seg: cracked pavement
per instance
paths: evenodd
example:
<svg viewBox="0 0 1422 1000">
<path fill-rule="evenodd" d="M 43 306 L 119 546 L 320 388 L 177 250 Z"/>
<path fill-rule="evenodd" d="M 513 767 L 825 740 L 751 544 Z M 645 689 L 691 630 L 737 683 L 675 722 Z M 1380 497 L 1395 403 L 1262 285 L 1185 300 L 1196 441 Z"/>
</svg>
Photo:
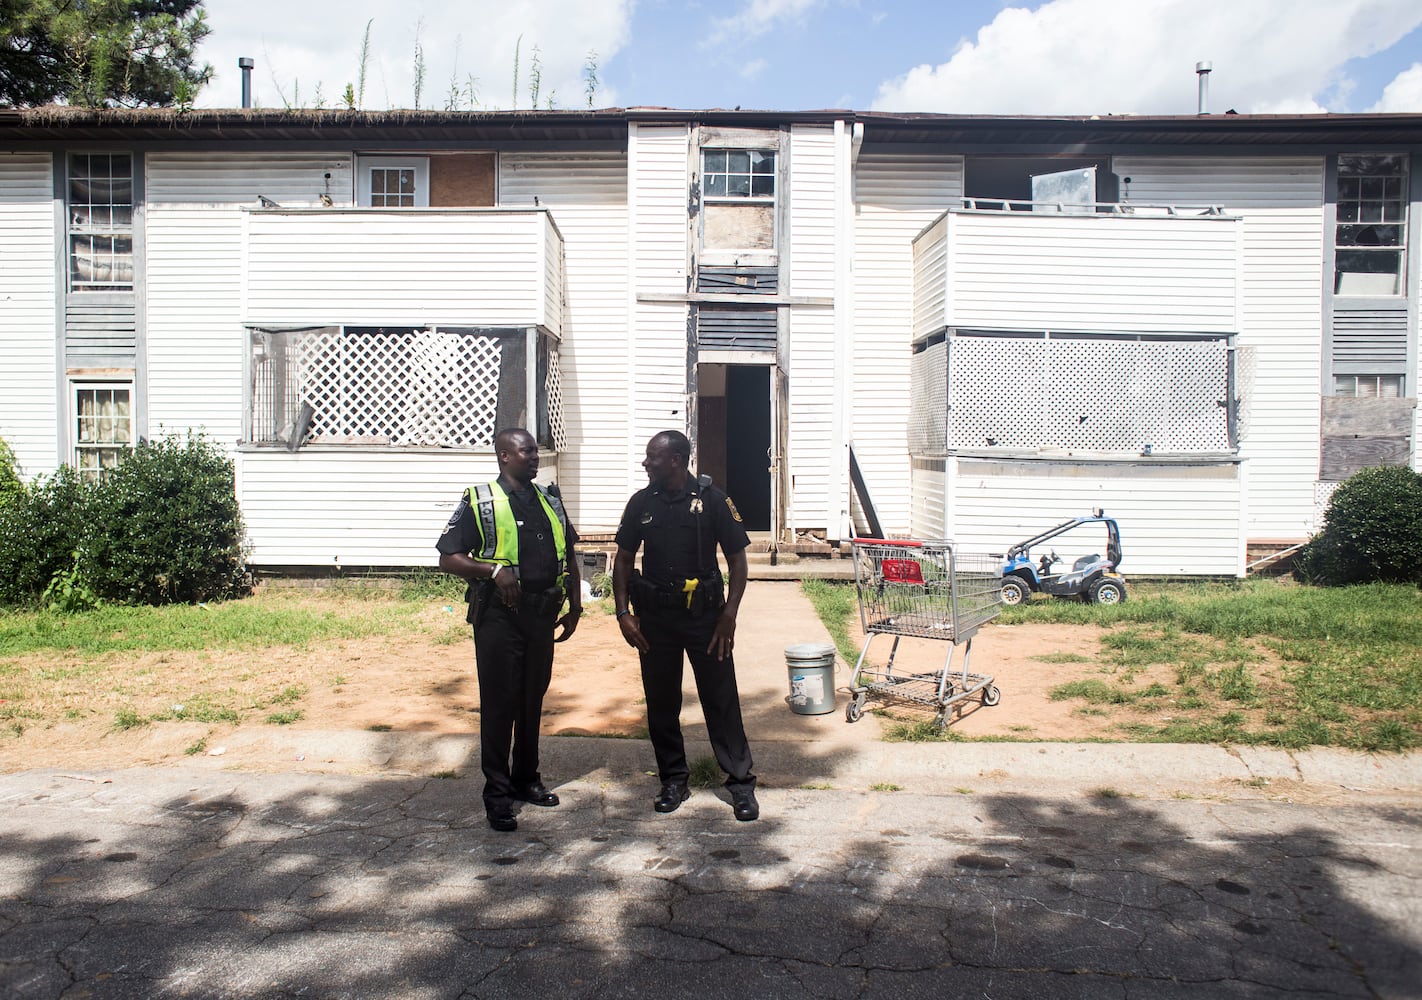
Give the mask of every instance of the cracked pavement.
<svg viewBox="0 0 1422 1000">
<path fill-rule="evenodd" d="M 877 790 L 795 747 L 757 749 L 762 820 L 737 824 L 721 789 L 701 789 L 675 814 L 654 814 L 648 748 L 637 740 L 547 739 L 545 777 L 564 801 L 558 809 L 521 808 L 517 833 L 492 833 L 484 822 L 477 778 L 243 773 L 204 767 L 0 774 L 0 996 L 22 998 L 255 997 L 562 998 L 1161 997 L 1422 997 L 1422 810 L 1417 758 L 1229 753 L 1215 749 L 954 744 L 862 748 L 860 772 L 905 790 Z M 1296 800 L 1196 773 L 1187 793 L 1184 771 L 1285 774 Z M 1103 777 L 1130 792 L 1102 794 Z"/>
</svg>

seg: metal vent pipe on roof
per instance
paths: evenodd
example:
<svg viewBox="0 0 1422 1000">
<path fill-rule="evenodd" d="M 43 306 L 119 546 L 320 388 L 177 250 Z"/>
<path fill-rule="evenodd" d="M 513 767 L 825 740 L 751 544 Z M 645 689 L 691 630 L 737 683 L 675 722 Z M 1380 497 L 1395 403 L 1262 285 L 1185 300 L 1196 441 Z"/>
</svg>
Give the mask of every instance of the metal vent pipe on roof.
<svg viewBox="0 0 1422 1000">
<path fill-rule="evenodd" d="M 1196 65 L 1196 72 L 1199 80 L 1198 99 L 1198 114 L 1204 115 L 1208 113 L 1208 85 L 1209 75 L 1212 71 L 1212 61 L 1199 61 Z"/>
<path fill-rule="evenodd" d="M 238 65 L 242 72 L 241 93 L 241 108 L 250 109 L 252 105 L 251 100 L 251 72 L 254 66 L 254 59 L 245 56 L 238 59 Z"/>
</svg>

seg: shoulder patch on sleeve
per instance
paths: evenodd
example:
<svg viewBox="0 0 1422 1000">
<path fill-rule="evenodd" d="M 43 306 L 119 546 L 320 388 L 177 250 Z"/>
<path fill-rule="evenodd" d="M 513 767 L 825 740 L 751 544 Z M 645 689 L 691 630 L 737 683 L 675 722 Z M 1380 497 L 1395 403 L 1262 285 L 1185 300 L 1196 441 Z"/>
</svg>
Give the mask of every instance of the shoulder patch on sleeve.
<svg viewBox="0 0 1422 1000">
<path fill-rule="evenodd" d="M 742 522 L 742 518 L 734 504 L 731 498 L 727 496 L 725 501 L 731 515 L 735 521 Z"/>
</svg>

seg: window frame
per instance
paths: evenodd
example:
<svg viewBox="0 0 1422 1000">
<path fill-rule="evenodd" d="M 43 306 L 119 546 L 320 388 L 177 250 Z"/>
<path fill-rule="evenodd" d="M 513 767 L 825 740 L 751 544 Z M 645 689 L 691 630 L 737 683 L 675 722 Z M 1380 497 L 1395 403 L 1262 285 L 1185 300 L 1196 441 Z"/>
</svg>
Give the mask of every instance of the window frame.
<svg viewBox="0 0 1422 1000">
<path fill-rule="evenodd" d="M 1409 230 L 1411 226 L 1409 182 L 1411 171 L 1411 158 L 1407 152 L 1360 152 L 1336 154 L 1334 161 L 1334 202 L 1332 243 L 1333 261 L 1333 296 L 1345 300 L 1372 299 L 1406 300 L 1409 293 Z M 1374 226 L 1395 227 L 1398 235 L 1396 244 L 1367 244 L 1341 241 L 1345 228 L 1361 231 Z M 1360 255 L 1359 260 L 1396 253 L 1397 263 L 1395 270 L 1342 271 L 1340 261 L 1343 255 Z M 1344 173 L 1345 161 L 1369 158 L 1396 158 L 1401 164 L 1396 174 Z M 1370 287 L 1344 291 L 1344 275 L 1392 275 L 1393 290 L 1385 291 Z M 1366 190 L 1368 180 L 1383 187 L 1380 193 L 1372 194 Z M 1379 219 L 1363 218 L 1368 207 L 1376 207 Z M 1398 218 L 1389 218 L 1389 206 L 1393 206 Z M 1396 197 L 1389 197 L 1395 187 Z"/>
<path fill-rule="evenodd" d="M 64 185 L 66 220 L 66 282 L 69 292 L 82 293 L 132 292 L 135 287 L 135 270 L 137 262 L 137 234 L 135 222 L 138 209 L 138 164 L 136 155 L 131 152 L 68 150 L 64 156 Z M 117 272 L 122 262 L 126 261 L 128 278 L 103 281 L 78 278 L 79 241 L 90 239 L 91 261 L 99 260 L 98 255 L 92 252 L 96 241 L 109 240 L 109 250 L 105 257 L 112 272 Z M 94 181 L 92 166 L 97 159 L 107 159 L 111 170 L 102 178 L 108 185 L 109 197 L 108 201 L 95 201 L 92 196 L 86 201 L 76 200 L 75 184 L 84 180 Z M 113 166 L 116 159 L 128 160 L 128 202 L 114 201 L 114 180 L 121 175 L 114 172 Z M 88 161 L 89 173 L 82 175 L 75 170 L 80 157 Z M 107 224 L 93 221 L 94 213 L 101 208 L 108 216 Z M 113 217 L 124 207 L 127 211 L 127 220 L 117 224 Z M 127 249 L 121 252 L 114 248 L 126 239 Z M 82 215 L 87 219 L 82 222 L 76 217 Z"/>
<path fill-rule="evenodd" d="M 698 145 L 696 190 L 700 201 L 699 220 L 699 263 L 708 266 L 772 265 L 778 260 L 783 204 L 779 197 L 784 153 L 776 139 L 768 135 L 743 135 L 732 139 L 716 138 Z M 715 209 L 750 210 L 765 214 L 769 220 L 769 246 L 708 245 L 708 224 Z M 737 154 L 757 154 L 762 164 L 768 160 L 769 170 L 756 171 L 757 161 L 752 159 L 747 162 L 745 170 L 730 170 L 730 162 L 725 162 L 726 169 L 708 171 L 708 159 L 719 155 L 728 159 Z M 747 178 L 746 193 L 710 193 L 710 177 Z M 768 179 L 769 192 L 755 193 L 756 177 Z"/>
<path fill-rule="evenodd" d="M 1405 375 L 1398 373 L 1333 373 L 1333 395 L 1345 398 L 1390 399 L 1405 398 L 1407 380 Z M 1395 391 L 1384 391 L 1385 383 L 1392 383 L 1395 387 Z M 1370 384 L 1371 392 L 1360 392 L 1359 388 Z M 1344 382 L 1352 382 L 1351 391 L 1345 391 Z"/>
<path fill-rule="evenodd" d="M 358 207 L 381 209 L 410 208 L 427 208 L 430 204 L 430 162 L 427 156 L 408 156 L 364 155 L 359 157 L 356 179 L 356 203 Z M 411 170 L 414 174 L 414 189 L 411 205 L 376 205 L 372 184 L 373 176 L 376 170 Z"/>
<path fill-rule="evenodd" d="M 71 451 L 73 466 L 80 478 L 87 482 L 99 482 L 109 470 L 120 464 L 123 456 L 132 450 L 134 442 L 134 411 L 135 387 L 133 381 L 86 379 L 71 381 L 70 396 L 72 402 Z M 113 417 L 114 421 L 122 420 L 126 425 L 126 437 L 113 436 L 108 439 L 85 440 L 84 424 L 86 420 L 103 420 L 102 415 L 85 416 L 83 401 L 86 393 L 106 393 L 112 394 L 123 393 L 127 395 L 127 412 L 121 417 Z M 99 456 L 94 464 L 90 465 L 83 459 L 87 453 Z M 104 465 L 105 454 L 114 456 L 112 464 Z"/>
<path fill-rule="evenodd" d="M 749 203 L 775 205 L 777 197 L 779 156 L 779 149 L 753 145 L 741 147 L 717 146 L 701 146 L 701 195 L 704 204 L 742 204 Z M 770 162 L 768 171 L 755 171 L 757 163 L 751 158 L 746 171 L 732 170 L 728 161 L 724 170 L 712 171 L 708 168 L 708 157 L 716 154 L 728 158 L 737 154 L 768 157 Z M 729 189 L 729 179 L 745 177 L 747 190 L 745 194 L 733 193 L 727 190 L 717 194 L 707 190 L 712 176 L 726 178 Z M 768 178 L 771 190 L 767 193 L 756 194 L 754 190 L 756 178 Z"/>
</svg>

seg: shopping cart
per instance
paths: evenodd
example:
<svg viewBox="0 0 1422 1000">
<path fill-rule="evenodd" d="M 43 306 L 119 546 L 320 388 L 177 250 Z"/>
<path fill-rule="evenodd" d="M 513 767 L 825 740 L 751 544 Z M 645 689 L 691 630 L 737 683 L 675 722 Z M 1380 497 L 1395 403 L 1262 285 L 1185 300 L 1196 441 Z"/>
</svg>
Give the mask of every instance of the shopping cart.
<svg viewBox="0 0 1422 1000">
<path fill-rule="evenodd" d="M 854 539 L 852 545 L 858 598 L 865 643 L 851 678 L 851 700 L 845 713 L 848 723 L 858 721 L 870 696 L 919 704 L 936 710 L 935 723 L 944 727 L 949 710 L 974 697 L 986 708 L 998 704 L 1001 696 L 992 676 L 968 672 L 972 638 L 978 629 L 998 615 L 1001 598 L 1001 557 L 959 552 L 951 541 Z M 950 642 L 942 671 L 922 673 L 895 673 L 894 664 L 904 636 Z M 881 669 L 873 666 L 867 656 L 876 635 L 894 636 L 887 662 Z M 964 644 L 961 671 L 953 672 L 953 658 L 959 644 Z"/>
</svg>

